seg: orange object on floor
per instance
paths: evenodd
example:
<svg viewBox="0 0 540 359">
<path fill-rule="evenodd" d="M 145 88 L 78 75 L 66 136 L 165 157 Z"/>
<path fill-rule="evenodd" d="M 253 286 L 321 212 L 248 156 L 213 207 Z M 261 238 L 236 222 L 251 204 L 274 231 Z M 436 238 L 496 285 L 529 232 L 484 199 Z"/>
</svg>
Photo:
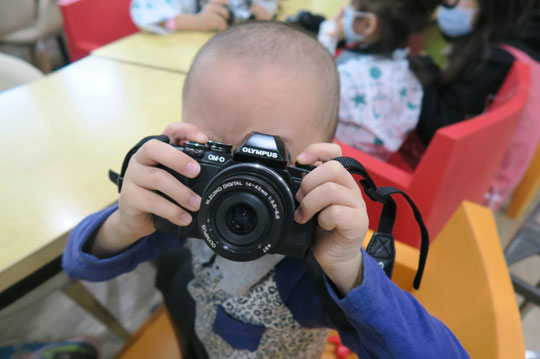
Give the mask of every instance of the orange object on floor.
<svg viewBox="0 0 540 359">
<path fill-rule="evenodd" d="M 161 306 L 154 311 L 150 317 L 124 345 L 120 352 L 116 356 L 117 359 L 148 359 L 152 358 L 169 359 L 180 359 L 181 356 L 176 337 L 175 332 L 169 318 L 167 310 L 164 306 Z"/>
<path fill-rule="evenodd" d="M 352 157 L 361 162 L 370 174 L 377 186 L 392 186 L 404 191 L 415 201 L 421 212 L 432 239 L 435 238 L 462 201 L 466 200 L 481 203 L 494 175 L 500 164 L 514 129 L 517 125 L 529 96 L 530 79 L 528 66 L 521 63 L 515 62 L 494 102 L 486 113 L 465 121 L 439 129 L 423 155 L 418 165 L 412 173 L 378 159 L 341 143 L 344 156 Z M 403 197 L 396 196 L 398 211 L 394 232 L 396 239 L 415 247 L 419 247 L 420 233 L 412 212 Z M 381 205 L 366 198 L 371 229 L 377 228 Z"/>
</svg>

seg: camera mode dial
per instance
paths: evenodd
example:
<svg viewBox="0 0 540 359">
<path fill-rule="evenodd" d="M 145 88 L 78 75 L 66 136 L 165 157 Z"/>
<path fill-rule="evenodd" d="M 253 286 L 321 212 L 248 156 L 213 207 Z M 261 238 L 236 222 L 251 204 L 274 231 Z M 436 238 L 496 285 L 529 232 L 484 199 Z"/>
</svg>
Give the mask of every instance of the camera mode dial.
<svg viewBox="0 0 540 359">
<path fill-rule="evenodd" d="M 203 157 L 205 152 L 208 151 L 209 147 L 208 145 L 196 142 L 186 141 L 184 144 L 184 153 L 185 153 L 192 157 L 197 158 L 201 158 Z"/>
<path fill-rule="evenodd" d="M 224 153 L 231 153 L 232 149 L 232 145 L 226 144 L 220 142 L 210 141 L 212 140 L 208 141 L 208 146 L 211 151 L 219 152 Z"/>
</svg>

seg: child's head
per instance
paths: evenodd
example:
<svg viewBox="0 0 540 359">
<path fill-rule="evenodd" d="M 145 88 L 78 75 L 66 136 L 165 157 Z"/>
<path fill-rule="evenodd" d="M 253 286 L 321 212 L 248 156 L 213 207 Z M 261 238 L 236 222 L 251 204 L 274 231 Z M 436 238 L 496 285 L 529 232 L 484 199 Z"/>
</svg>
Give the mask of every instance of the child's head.
<svg viewBox="0 0 540 359">
<path fill-rule="evenodd" d="M 441 0 L 351 0 L 351 8 L 357 11 L 353 21 L 345 21 L 345 26 L 352 22 L 352 30 L 365 39 L 359 43 L 359 46 L 368 48 L 371 53 L 390 54 L 396 49 L 406 47 L 411 34 L 421 31 L 425 26 L 429 20 L 430 16 L 441 2 Z"/>
<path fill-rule="evenodd" d="M 281 136 L 294 158 L 306 147 L 312 143 L 330 141 L 333 137 L 337 120 L 339 103 L 339 79 L 334 61 L 327 51 L 311 36 L 282 23 L 266 22 L 253 22 L 231 27 L 212 38 L 198 53 L 186 79 L 183 96 L 183 121 L 197 125 L 212 139 L 238 146 L 244 137 L 252 131 L 256 131 Z"/>
<path fill-rule="evenodd" d="M 442 84 L 451 83 L 459 74 L 466 63 L 477 54 L 487 56 L 491 47 L 496 46 L 508 36 L 519 37 L 521 26 L 534 11 L 539 9 L 540 0 L 454 0 L 455 4 L 454 8 L 442 7 L 438 14 L 438 22 L 442 32 L 453 41 L 453 50 L 449 59 L 449 64 L 441 79 Z"/>
<path fill-rule="evenodd" d="M 441 29 L 447 36 L 456 37 L 470 34 L 476 32 L 483 32 L 483 36 L 488 39 L 503 35 L 513 26 L 519 23 L 534 7 L 534 3 L 539 0 L 514 0 L 510 1 L 504 0 L 452 0 L 456 2 L 454 7 L 442 7 L 438 14 L 438 22 Z"/>
</svg>

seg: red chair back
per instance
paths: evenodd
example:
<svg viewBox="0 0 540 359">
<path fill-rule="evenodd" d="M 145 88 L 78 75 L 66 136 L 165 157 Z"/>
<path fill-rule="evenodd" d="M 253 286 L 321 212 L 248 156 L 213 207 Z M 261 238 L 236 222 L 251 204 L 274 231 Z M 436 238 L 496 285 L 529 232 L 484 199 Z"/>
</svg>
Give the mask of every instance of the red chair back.
<svg viewBox="0 0 540 359">
<path fill-rule="evenodd" d="M 411 173 L 342 144 L 344 155 L 353 157 L 362 162 L 373 178 L 377 186 L 393 186 L 403 190 L 410 195 L 421 210 L 431 238 L 436 236 L 462 201 L 467 200 L 482 203 L 485 194 L 502 158 L 529 96 L 530 80 L 528 65 L 516 62 L 509 73 L 494 102 L 487 112 L 472 119 L 439 129 L 421 159 L 415 170 Z M 418 248 L 420 241 L 420 233 L 412 213 L 402 198 L 397 199 L 398 211 L 394 232 L 397 239 Z M 367 199 L 368 213 L 370 217 L 370 227 L 376 230 L 381 206 Z"/>
<path fill-rule="evenodd" d="M 138 29 L 131 19 L 129 13 L 130 0 L 60 0 L 59 5 L 62 13 L 68 48 L 71 60 L 75 61 L 90 54 L 91 51 L 113 41 L 138 31 Z"/>
</svg>

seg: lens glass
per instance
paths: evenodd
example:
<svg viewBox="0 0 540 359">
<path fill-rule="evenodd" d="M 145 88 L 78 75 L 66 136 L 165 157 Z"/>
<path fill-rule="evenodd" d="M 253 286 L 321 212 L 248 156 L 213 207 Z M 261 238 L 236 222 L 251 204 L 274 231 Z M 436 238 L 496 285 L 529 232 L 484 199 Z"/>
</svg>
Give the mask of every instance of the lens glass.
<svg viewBox="0 0 540 359">
<path fill-rule="evenodd" d="M 245 235 L 250 233 L 256 228 L 257 222 L 257 217 L 255 211 L 249 206 L 245 204 L 238 204 L 231 207 L 227 212 L 226 217 L 226 223 L 230 231 L 238 235 Z"/>
</svg>

